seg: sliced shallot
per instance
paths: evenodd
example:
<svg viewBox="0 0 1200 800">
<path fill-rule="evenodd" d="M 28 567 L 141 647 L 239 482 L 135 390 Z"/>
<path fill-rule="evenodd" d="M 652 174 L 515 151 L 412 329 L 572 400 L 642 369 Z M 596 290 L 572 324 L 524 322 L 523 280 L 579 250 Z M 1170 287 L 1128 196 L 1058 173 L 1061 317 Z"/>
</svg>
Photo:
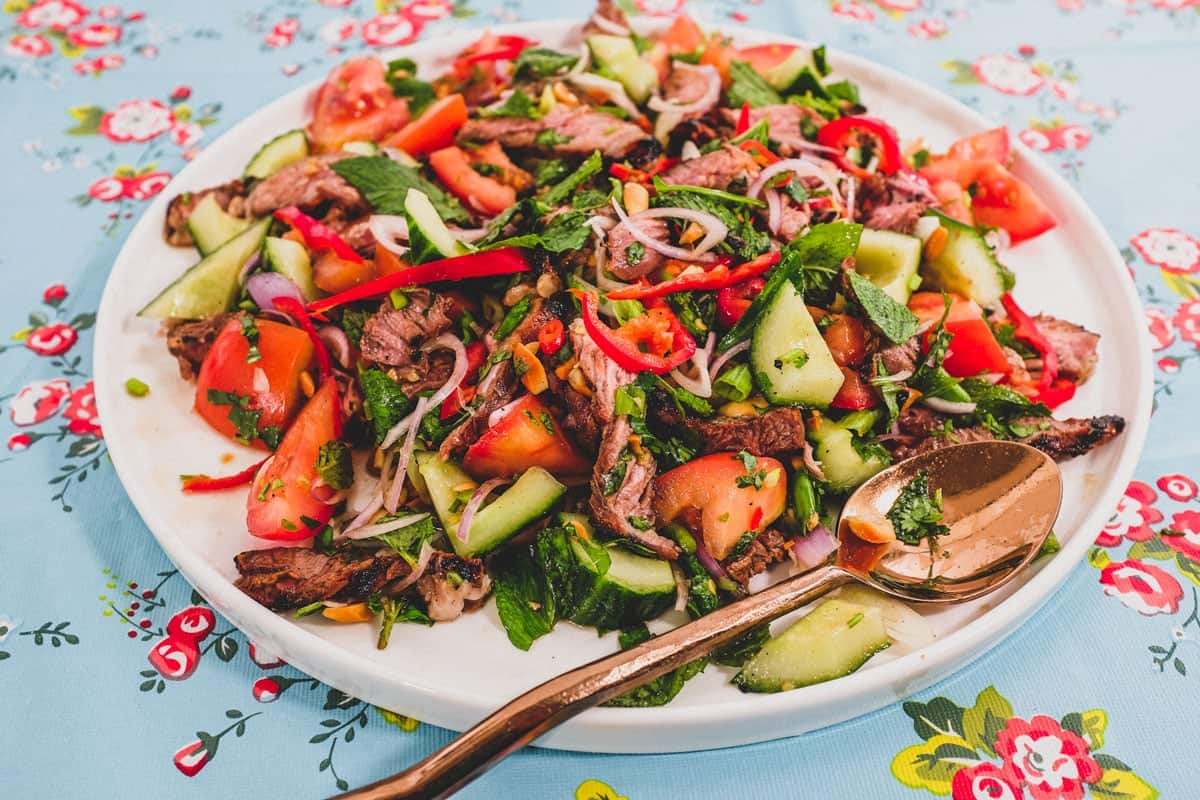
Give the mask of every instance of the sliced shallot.
<svg viewBox="0 0 1200 800">
<path fill-rule="evenodd" d="M 427 512 L 404 515 L 388 521 L 360 527 L 355 530 L 352 535 L 347 534 L 346 539 L 359 540 L 387 533 L 419 523 L 431 515 Z"/>
<path fill-rule="evenodd" d="M 624 223 L 634 238 L 645 246 L 668 257 L 686 261 L 708 261 L 712 259 L 706 254 L 728 234 L 728 227 L 713 214 L 680 207 L 658 207 L 645 210 L 629 216 L 614 197 L 612 204 L 620 220 Z M 705 229 L 707 235 L 692 249 L 680 247 L 661 242 L 647 233 L 638 224 L 641 220 L 659 218 L 684 219 L 698 224 Z"/>
<path fill-rule="evenodd" d="M 708 398 L 712 396 L 713 390 L 709 364 L 716 336 L 714 332 L 710 332 L 704 348 L 698 348 L 691 360 L 691 364 L 695 367 L 696 377 L 694 378 L 688 375 L 680 368 L 673 369 L 670 374 L 681 387 L 702 398 Z"/>
<path fill-rule="evenodd" d="M 390 594 L 396 594 L 406 589 L 422 577 L 436 551 L 429 541 L 423 541 L 417 560 L 408 576 L 398 582 L 387 587 Z"/>
<path fill-rule="evenodd" d="M 466 542 L 475 515 L 491 492 L 500 487 L 512 482 L 512 478 L 496 477 L 488 480 L 478 486 L 473 493 L 464 508 L 456 530 L 456 535 L 460 542 Z"/>
<path fill-rule="evenodd" d="M 335 360 L 344 368 L 348 368 L 351 364 L 352 350 L 352 345 L 346 333 L 340 328 L 334 325 L 323 325 L 318 330 L 318 334 Z"/>
<path fill-rule="evenodd" d="M 275 272 L 261 272 L 251 275 L 246 281 L 245 286 L 251 297 L 260 308 L 270 309 L 274 308 L 273 300 L 278 297 L 286 297 L 293 298 L 303 306 L 307 302 L 297 285 L 282 274 Z"/>
<path fill-rule="evenodd" d="M 399 504 L 407 474 L 408 463 L 414 450 L 420 423 L 425 413 L 431 405 L 426 398 L 422 398 L 417 401 L 417 406 L 410 416 L 411 420 L 398 456 L 391 484 L 386 493 L 383 507 L 390 513 L 394 513 Z"/>
<path fill-rule="evenodd" d="M 922 397 L 921 399 L 924 404 L 933 410 L 943 414 L 956 415 L 969 414 L 974 412 L 978 406 L 973 402 L 959 402 L 946 400 L 942 398 L 930 397 Z"/>
<path fill-rule="evenodd" d="M 795 564 L 802 570 L 810 569 L 823 563 L 826 559 L 837 547 L 837 543 L 827 526 L 819 524 L 805 536 L 798 536 L 793 539 L 791 551 L 791 556 Z"/>
<path fill-rule="evenodd" d="M 608 34 L 618 36 L 627 37 L 631 35 L 630 29 L 626 26 L 609 19 L 598 13 L 594 13 L 590 20 L 591 24 Z"/>
<path fill-rule="evenodd" d="M 707 82 L 704 92 L 698 99 L 690 103 L 680 104 L 667 100 L 657 95 L 651 97 L 647 104 L 653 111 L 686 115 L 691 114 L 701 114 L 708 111 L 716 105 L 720 97 L 721 83 L 721 77 L 716 67 L 707 64 L 695 65 L 677 61 L 673 64 L 673 69 L 702 76 Z"/>
<path fill-rule="evenodd" d="M 751 345 L 751 341 L 747 339 L 728 349 L 714 360 L 710 366 L 710 375 L 714 378 L 718 377 L 722 368 L 733 358 L 739 354 L 748 350 Z"/>
<path fill-rule="evenodd" d="M 690 592 L 688 582 L 681 567 L 678 563 L 672 562 L 670 564 L 676 587 L 676 598 L 674 606 L 674 610 L 679 611 L 685 611 Z"/>
<path fill-rule="evenodd" d="M 435 349 L 442 348 L 452 350 L 455 356 L 454 368 L 449 378 L 427 401 L 427 407 L 432 408 L 438 406 L 459 386 L 466 375 L 468 367 L 466 350 L 461 340 L 450 333 L 444 333 L 423 344 L 420 349 L 427 352 Z"/>
<path fill-rule="evenodd" d="M 616 81 L 590 73 L 582 73 L 578 74 L 568 74 L 567 79 L 576 86 L 592 94 L 601 96 L 617 105 L 634 119 L 642 118 L 642 113 L 630 98 L 621 84 Z"/>
<path fill-rule="evenodd" d="M 746 194 L 750 198 L 757 198 L 762 189 L 775 177 L 780 174 L 789 172 L 799 176 L 816 178 L 829 190 L 834 200 L 840 205 L 842 201 L 841 196 L 836 183 L 825 170 L 810 160 L 802 158 L 793 158 L 779 161 L 765 168 L 748 188 Z"/>
<path fill-rule="evenodd" d="M 406 218 L 398 215 L 389 215 L 375 214 L 368 219 L 368 227 L 377 244 L 397 255 L 403 255 L 408 252 L 407 243 L 409 239 L 409 231 Z"/>
<path fill-rule="evenodd" d="M 763 192 L 767 202 L 768 210 L 768 227 L 773 236 L 779 233 L 782 221 L 782 201 L 779 192 L 773 189 L 768 189 Z"/>
</svg>

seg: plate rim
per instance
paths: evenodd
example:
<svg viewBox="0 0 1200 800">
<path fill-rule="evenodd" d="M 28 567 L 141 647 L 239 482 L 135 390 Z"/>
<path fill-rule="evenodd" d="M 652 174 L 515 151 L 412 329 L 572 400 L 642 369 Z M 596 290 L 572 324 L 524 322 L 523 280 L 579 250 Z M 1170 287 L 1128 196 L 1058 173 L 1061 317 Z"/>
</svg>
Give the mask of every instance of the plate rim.
<svg viewBox="0 0 1200 800">
<path fill-rule="evenodd" d="M 774 717 L 837 707 L 865 696 L 873 700 L 816 727 L 856 718 L 893 703 L 969 665 L 1016 630 L 1059 590 L 1093 543 L 1083 531 L 1100 528 L 1133 475 L 1144 451 L 1152 405 L 1152 371 L 1149 335 L 1143 324 L 1114 329 L 1121 338 L 1132 337 L 1138 353 L 1133 413 L 1127 420 L 1121 453 L 1092 506 L 1061 550 L 1001 603 L 925 648 L 838 680 L 789 692 L 767 695 L 744 695 L 703 705 L 592 709 L 538 742 L 541 747 L 592 752 L 675 752 L 762 741 L 793 735 L 768 729 L 730 741 L 651 747 L 622 745 L 619 735 L 637 727 L 669 731 L 700 725 L 719 726 L 757 716 Z M 148 500 L 127 459 L 120 438 L 106 442 L 114 468 L 124 490 L 159 545 L 201 595 L 249 637 L 270 640 L 290 664 L 332 686 L 396 681 L 382 664 L 366 661 L 242 595 L 207 559 L 192 550 Z M 98 308 L 93 353 L 95 391 L 100 418 L 120 399 L 120 378 L 99 354 L 104 343 L 121 334 L 122 320 L 113 308 L 119 289 L 111 278 L 142 228 L 158 225 L 173 189 L 198 174 L 204 161 L 187 165 L 142 213 L 114 260 Z M 1106 269 L 1122 275 L 1118 291 L 1130 319 L 1141 319 L 1142 307 L 1116 246 L 1093 210 L 1073 186 L 1016 139 L 1012 144 L 1021 171 L 1032 171 L 1079 215 L 1078 219 L 1107 258 Z M 958 114 L 982 130 L 996 123 L 943 91 L 868 58 L 830 47 L 827 51 L 831 64 L 877 75 L 899 88 L 900 95 L 955 106 Z M 476 698 L 409 683 L 404 685 L 415 706 L 432 710 L 443 704 L 457 704 L 459 713 L 479 720 L 494 707 L 480 705 Z M 368 54 L 381 59 L 400 53 L 442 57 L 474 39 L 483 28 L 472 27 L 406 47 Z M 282 93 L 240 120 L 205 148 L 213 150 L 299 95 L 312 93 L 324 77 Z M 496 32 L 567 36 L 582 24 L 578 19 L 552 19 L 486 26 Z M 739 29 L 735 38 L 747 42 L 778 42 L 813 48 L 807 40 L 752 28 Z M 447 723 L 444 717 L 427 720 L 439 726 L 463 729 Z M 370 702 L 369 691 L 355 693 Z"/>
</svg>

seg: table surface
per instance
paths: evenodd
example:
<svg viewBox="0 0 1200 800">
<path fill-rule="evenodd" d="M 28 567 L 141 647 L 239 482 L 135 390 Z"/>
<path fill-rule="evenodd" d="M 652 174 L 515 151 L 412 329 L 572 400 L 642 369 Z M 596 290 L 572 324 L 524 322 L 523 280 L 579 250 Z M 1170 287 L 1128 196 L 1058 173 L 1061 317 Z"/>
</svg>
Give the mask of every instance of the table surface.
<svg viewBox="0 0 1200 800">
<path fill-rule="evenodd" d="M 0 170 L 9 196 L 0 219 L 0 266 L 7 286 L 0 300 L 0 434 L 8 447 L 0 452 L 0 784 L 24 798 L 322 797 L 398 770 L 449 740 L 453 734 L 362 703 L 272 660 L 221 619 L 187 680 L 164 681 L 146 656 L 178 612 L 202 601 L 170 564 L 128 502 L 109 464 L 89 380 L 94 312 L 115 253 L 145 204 L 195 152 L 254 109 L 351 54 L 466 27 L 587 13 L 584 0 L 411 0 L 279 0 L 154 3 L 150 8 L 86 5 L 68 0 L 6 0 L 0 20 Z M 967 668 L 909 701 L 804 737 L 723 751 L 663 756 L 601 756 L 533 750 L 519 753 L 461 796 L 634 800 L 682 796 L 872 798 L 1195 798 L 1195 738 L 1200 718 L 1200 513 L 1194 476 L 1199 470 L 1192 405 L 1200 395 L 1200 174 L 1195 165 L 1195 134 L 1200 128 L 1200 5 L 1194 0 L 713 0 L 688 6 L 703 22 L 729 33 L 746 24 L 845 48 L 917 76 L 1009 126 L 1067 177 L 1093 206 L 1122 250 L 1145 306 L 1145 318 L 1117 323 L 1149 326 L 1155 346 L 1157 407 L 1145 456 L 1122 502 L 1066 585 L 1018 632 Z M 681 0 L 623 0 L 635 12 L 670 15 Z"/>
</svg>

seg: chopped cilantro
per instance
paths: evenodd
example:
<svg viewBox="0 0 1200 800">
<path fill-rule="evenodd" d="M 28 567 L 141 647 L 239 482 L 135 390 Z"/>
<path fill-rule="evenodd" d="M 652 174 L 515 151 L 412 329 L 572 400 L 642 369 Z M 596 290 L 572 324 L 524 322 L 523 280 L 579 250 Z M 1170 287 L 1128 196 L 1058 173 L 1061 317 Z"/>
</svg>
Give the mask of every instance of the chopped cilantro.
<svg viewBox="0 0 1200 800">
<path fill-rule="evenodd" d="M 501 105 L 493 109 L 484 109 L 479 112 L 479 117 L 517 117 L 538 120 L 541 116 L 536 103 L 526 94 L 519 89 L 515 89 Z"/>
<path fill-rule="evenodd" d="M 556 74 L 573 66 L 578 61 L 578 56 L 559 52 L 548 48 L 540 47 L 529 47 L 521 51 L 514 64 L 514 79 L 528 78 L 533 79 L 542 79 Z"/>
<path fill-rule="evenodd" d="M 782 369 L 784 365 L 789 365 L 798 369 L 803 367 L 809 360 L 809 354 L 802 348 L 795 348 L 774 361 L 774 365 L 776 369 Z"/>
<path fill-rule="evenodd" d="M 315 465 L 316 472 L 325 484 L 337 490 L 349 489 L 353 481 L 353 468 L 350 447 L 342 440 L 332 440 L 322 445 L 319 450 Z"/>
<path fill-rule="evenodd" d="M 932 539 L 950 532 L 949 528 L 939 523 L 943 517 L 941 489 L 930 492 L 927 471 L 921 471 L 903 488 L 887 515 L 894 527 L 898 539 L 907 544 L 914 545 L 927 538 Z"/>
<path fill-rule="evenodd" d="M 625 258 L 629 266 L 638 266 L 643 260 L 645 253 L 645 246 L 640 242 L 635 241 L 626 247 L 625 252 Z"/>
<path fill-rule="evenodd" d="M 131 396 L 139 398 L 147 395 L 150 391 L 150 387 L 142 381 L 136 378 L 128 378 L 124 384 L 126 392 Z"/>
<path fill-rule="evenodd" d="M 241 317 L 242 333 L 248 343 L 248 350 L 246 360 L 247 363 L 254 363 L 261 360 L 261 353 L 258 346 L 259 334 L 254 318 L 248 314 Z"/>
<path fill-rule="evenodd" d="M 539 132 L 534 138 L 535 144 L 542 147 L 552 148 L 562 144 L 566 144 L 572 141 L 575 137 L 560 134 L 553 129 L 546 129 Z"/>
<path fill-rule="evenodd" d="M 243 444 L 249 445 L 259 436 L 258 423 L 263 411 L 250 408 L 250 397 L 231 392 L 213 389 L 208 389 L 207 394 L 207 400 L 212 405 L 229 405 L 230 409 L 228 417 L 235 429 L 235 440 Z"/>
<path fill-rule="evenodd" d="M 653 526 L 652 521 L 644 517 L 638 516 L 631 516 L 626 519 L 632 527 L 640 531 L 650 530 Z"/>
<path fill-rule="evenodd" d="M 363 393 L 364 414 L 374 430 L 376 444 L 382 442 L 388 431 L 408 413 L 411 407 L 411 401 L 405 394 L 398 383 L 380 369 L 360 369 L 360 382 Z"/>
<path fill-rule="evenodd" d="M 413 60 L 405 58 L 388 61 L 386 77 L 395 97 L 407 99 L 409 112 L 414 118 L 436 99 L 436 92 L 430 83 L 417 79 L 417 65 Z"/>
</svg>

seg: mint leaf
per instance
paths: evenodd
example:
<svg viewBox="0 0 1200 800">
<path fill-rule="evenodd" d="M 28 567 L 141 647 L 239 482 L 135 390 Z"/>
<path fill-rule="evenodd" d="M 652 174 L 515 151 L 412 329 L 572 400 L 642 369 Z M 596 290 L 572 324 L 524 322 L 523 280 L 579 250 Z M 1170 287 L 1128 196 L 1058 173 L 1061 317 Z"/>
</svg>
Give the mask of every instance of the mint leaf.
<svg viewBox="0 0 1200 800">
<path fill-rule="evenodd" d="M 385 156 L 364 156 L 343 159 L 329 165 L 335 172 L 362 193 L 375 212 L 382 214 L 401 215 L 405 213 L 404 201 L 409 189 L 418 189 L 428 197 L 442 219 L 447 222 L 467 222 L 470 218 L 457 199 L 437 185 L 424 178 L 417 169 L 399 163 Z"/>
<path fill-rule="evenodd" d="M 846 273 L 850 288 L 865 316 L 882 335 L 894 344 L 903 344 L 916 335 L 919 322 L 915 314 L 856 271 L 851 270 Z"/>
</svg>

